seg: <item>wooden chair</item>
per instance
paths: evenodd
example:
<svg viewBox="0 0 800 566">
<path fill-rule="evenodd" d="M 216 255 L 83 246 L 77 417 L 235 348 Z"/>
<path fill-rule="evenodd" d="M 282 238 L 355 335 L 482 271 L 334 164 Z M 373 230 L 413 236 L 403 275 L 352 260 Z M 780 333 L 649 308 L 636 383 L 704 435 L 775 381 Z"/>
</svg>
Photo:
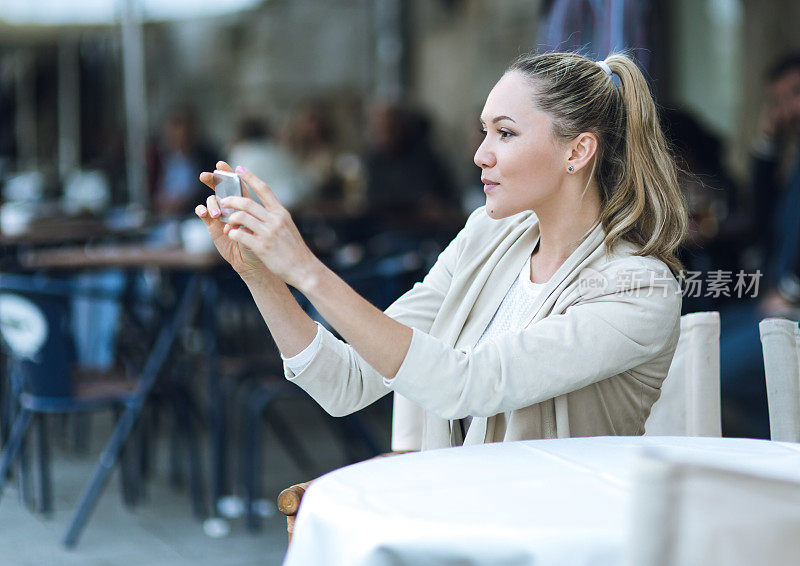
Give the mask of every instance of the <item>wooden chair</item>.
<svg viewBox="0 0 800 566">
<path fill-rule="evenodd" d="M 292 536 L 296 517 L 300 507 L 302 499 L 305 493 L 314 480 L 295 484 L 283 490 L 279 495 L 277 499 L 277 505 L 279 510 L 286 516 L 287 524 L 288 544 L 291 543 Z M 380 458 L 412 452 L 412 450 L 400 450 L 379 455 L 370 459 Z"/>
</svg>

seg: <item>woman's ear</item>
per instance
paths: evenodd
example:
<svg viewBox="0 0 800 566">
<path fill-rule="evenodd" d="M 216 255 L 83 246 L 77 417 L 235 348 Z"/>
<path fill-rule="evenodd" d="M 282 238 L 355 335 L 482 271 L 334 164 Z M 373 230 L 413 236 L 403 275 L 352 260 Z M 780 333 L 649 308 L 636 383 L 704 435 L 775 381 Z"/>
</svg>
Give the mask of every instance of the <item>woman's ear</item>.
<svg viewBox="0 0 800 566">
<path fill-rule="evenodd" d="M 595 135 L 588 132 L 584 132 L 575 137 L 570 144 L 569 149 L 569 156 L 567 160 L 567 165 L 569 173 L 575 173 L 579 171 L 589 163 L 597 152 L 597 139 Z"/>
</svg>

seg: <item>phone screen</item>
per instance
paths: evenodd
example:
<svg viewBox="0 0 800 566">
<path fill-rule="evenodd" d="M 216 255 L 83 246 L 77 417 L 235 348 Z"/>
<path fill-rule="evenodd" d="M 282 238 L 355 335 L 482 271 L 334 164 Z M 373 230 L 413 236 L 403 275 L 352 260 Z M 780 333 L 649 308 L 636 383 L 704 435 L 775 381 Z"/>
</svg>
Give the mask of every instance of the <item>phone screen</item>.
<svg viewBox="0 0 800 566">
<path fill-rule="evenodd" d="M 238 175 L 234 173 L 220 170 L 213 171 L 215 187 L 215 192 L 218 200 L 232 196 L 242 196 L 241 181 Z M 234 213 L 234 209 L 226 208 L 221 208 L 221 221 L 228 223 L 230 214 Z"/>
</svg>

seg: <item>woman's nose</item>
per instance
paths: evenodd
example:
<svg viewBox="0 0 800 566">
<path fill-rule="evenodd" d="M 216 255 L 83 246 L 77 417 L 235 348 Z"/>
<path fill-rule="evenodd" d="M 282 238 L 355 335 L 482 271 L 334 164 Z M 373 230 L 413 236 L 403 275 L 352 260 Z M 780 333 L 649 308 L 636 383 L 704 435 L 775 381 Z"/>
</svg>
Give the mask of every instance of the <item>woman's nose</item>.
<svg viewBox="0 0 800 566">
<path fill-rule="evenodd" d="M 496 158 L 494 154 L 487 146 L 487 140 L 485 139 L 478 148 L 474 156 L 474 163 L 481 168 L 492 167 L 496 162 Z"/>
</svg>

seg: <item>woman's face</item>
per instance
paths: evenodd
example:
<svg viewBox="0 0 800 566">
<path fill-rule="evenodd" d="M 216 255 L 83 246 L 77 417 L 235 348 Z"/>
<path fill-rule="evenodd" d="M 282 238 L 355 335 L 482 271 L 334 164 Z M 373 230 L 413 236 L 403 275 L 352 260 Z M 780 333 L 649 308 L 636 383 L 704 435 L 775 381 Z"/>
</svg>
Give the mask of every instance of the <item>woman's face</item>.
<svg viewBox="0 0 800 566">
<path fill-rule="evenodd" d="M 556 195 L 566 172 L 568 151 L 565 145 L 554 138 L 550 116 L 534 107 L 535 94 L 528 81 L 520 72 L 510 71 L 502 77 L 489 94 L 480 119 L 484 138 L 475 155 L 474 161 L 482 170 L 481 176 L 486 196 L 486 209 L 489 216 L 496 219 L 504 218 L 523 211 L 537 209 Z"/>
</svg>

